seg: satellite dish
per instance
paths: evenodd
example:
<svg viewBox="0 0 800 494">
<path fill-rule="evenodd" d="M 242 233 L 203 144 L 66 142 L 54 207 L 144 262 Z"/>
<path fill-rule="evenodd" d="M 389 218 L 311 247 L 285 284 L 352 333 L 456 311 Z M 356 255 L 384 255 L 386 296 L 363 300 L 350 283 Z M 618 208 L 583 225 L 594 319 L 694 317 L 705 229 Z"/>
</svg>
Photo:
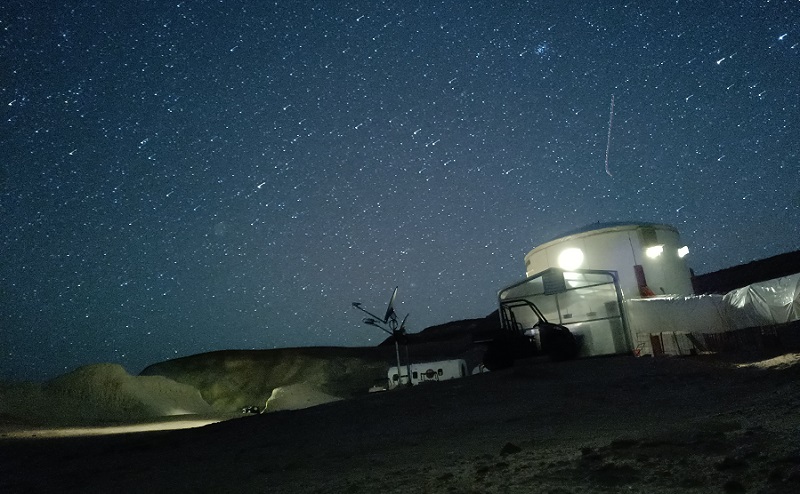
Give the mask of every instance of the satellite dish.
<svg viewBox="0 0 800 494">
<path fill-rule="evenodd" d="M 385 324 L 391 318 L 395 315 L 394 307 L 394 303 L 397 293 L 398 287 L 395 287 L 392 293 L 383 321 Z"/>
</svg>

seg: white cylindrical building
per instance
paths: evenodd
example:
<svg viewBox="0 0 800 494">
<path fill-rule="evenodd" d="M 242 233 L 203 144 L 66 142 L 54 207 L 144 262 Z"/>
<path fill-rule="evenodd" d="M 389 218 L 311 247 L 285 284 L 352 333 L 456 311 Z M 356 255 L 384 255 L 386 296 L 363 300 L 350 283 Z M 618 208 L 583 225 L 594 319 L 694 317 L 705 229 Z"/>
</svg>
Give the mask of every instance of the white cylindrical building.
<svg viewBox="0 0 800 494">
<path fill-rule="evenodd" d="M 530 277 L 551 268 L 558 268 L 567 272 L 578 269 L 610 270 L 618 272 L 620 287 L 625 298 L 635 298 L 666 295 L 693 295 L 691 273 L 684 259 L 689 249 L 681 242 L 678 230 L 669 225 L 649 223 L 597 223 L 566 234 L 533 249 L 525 256 L 526 276 Z"/>
</svg>

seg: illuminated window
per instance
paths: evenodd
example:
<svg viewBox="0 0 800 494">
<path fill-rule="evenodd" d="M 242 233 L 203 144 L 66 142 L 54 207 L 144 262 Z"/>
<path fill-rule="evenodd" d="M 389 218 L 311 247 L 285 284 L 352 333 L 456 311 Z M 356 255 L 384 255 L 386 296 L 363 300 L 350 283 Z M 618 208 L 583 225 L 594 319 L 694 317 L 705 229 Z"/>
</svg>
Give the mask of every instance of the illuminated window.
<svg viewBox="0 0 800 494">
<path fill-rule="evenodd" d="M 584 260 L 584 255 L 581 249 L 577 248 L 567 248 L 559 254 L 558 259 L 559 268 L 569 271 L 577 269 L 581 266 Z"/>
</svg>

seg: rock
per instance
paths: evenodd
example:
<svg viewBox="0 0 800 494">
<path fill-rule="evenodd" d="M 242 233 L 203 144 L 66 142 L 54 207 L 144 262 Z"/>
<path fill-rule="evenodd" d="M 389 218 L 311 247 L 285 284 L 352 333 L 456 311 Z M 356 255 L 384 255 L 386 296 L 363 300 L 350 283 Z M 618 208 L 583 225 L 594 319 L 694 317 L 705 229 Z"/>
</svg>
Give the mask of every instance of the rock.
<svg viewBox="0 0 800 494">
<path fill-rule="evenodd" d="M 500 452 L 500 456 L 505 456 L 515 454 L 521 452 L 522 448 L 508 441 L 503 447 Z"/>
<path fill-rule="evenodd" d="M 638 440 L 632 439 L 623 438 L 612 441 L 610 445 L 611 449 L 628 449 L 638 444 Z"/>
<path fill-rule="evenodd" d="M 720 462 L 715 465 L 716 469 L 721 471 L 730 470 L 736 470 L 745 468 L 749 465 L 743 460 L 729 456 L 727 456 Z"/>
<path fill-rule="evenodd" d="M 731 479 L 723 484 L 723 488 L 726 493 L 735 494 L 745 493 L 746 489 L 742 483 L 735 479 Z"/>
</svg>

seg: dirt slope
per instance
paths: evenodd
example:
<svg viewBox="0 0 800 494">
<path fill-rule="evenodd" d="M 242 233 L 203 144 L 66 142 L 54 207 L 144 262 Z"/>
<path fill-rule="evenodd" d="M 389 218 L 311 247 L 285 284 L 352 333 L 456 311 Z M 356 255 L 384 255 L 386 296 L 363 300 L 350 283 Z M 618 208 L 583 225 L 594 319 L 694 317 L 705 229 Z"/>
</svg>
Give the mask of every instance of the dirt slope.
<svg viewBox="0 0 800 494">
<path fill-rule="evenodd" d="M 255 416 L 192 430 L 94 438 L 0 441 L 0 492 L 38 492 L 58 487 L 59 492 L 364 492 L 496 493 L 567 492 L 800 492 L 800 392 L 796 384 L 800 371 L 795 355 L 780 360 L 745 368 L 700 357 L 667 359 L 621 357 L 560 363 L 528 363 L 511 370 L 342 401 L 308 409 Z"/>
</svg>

